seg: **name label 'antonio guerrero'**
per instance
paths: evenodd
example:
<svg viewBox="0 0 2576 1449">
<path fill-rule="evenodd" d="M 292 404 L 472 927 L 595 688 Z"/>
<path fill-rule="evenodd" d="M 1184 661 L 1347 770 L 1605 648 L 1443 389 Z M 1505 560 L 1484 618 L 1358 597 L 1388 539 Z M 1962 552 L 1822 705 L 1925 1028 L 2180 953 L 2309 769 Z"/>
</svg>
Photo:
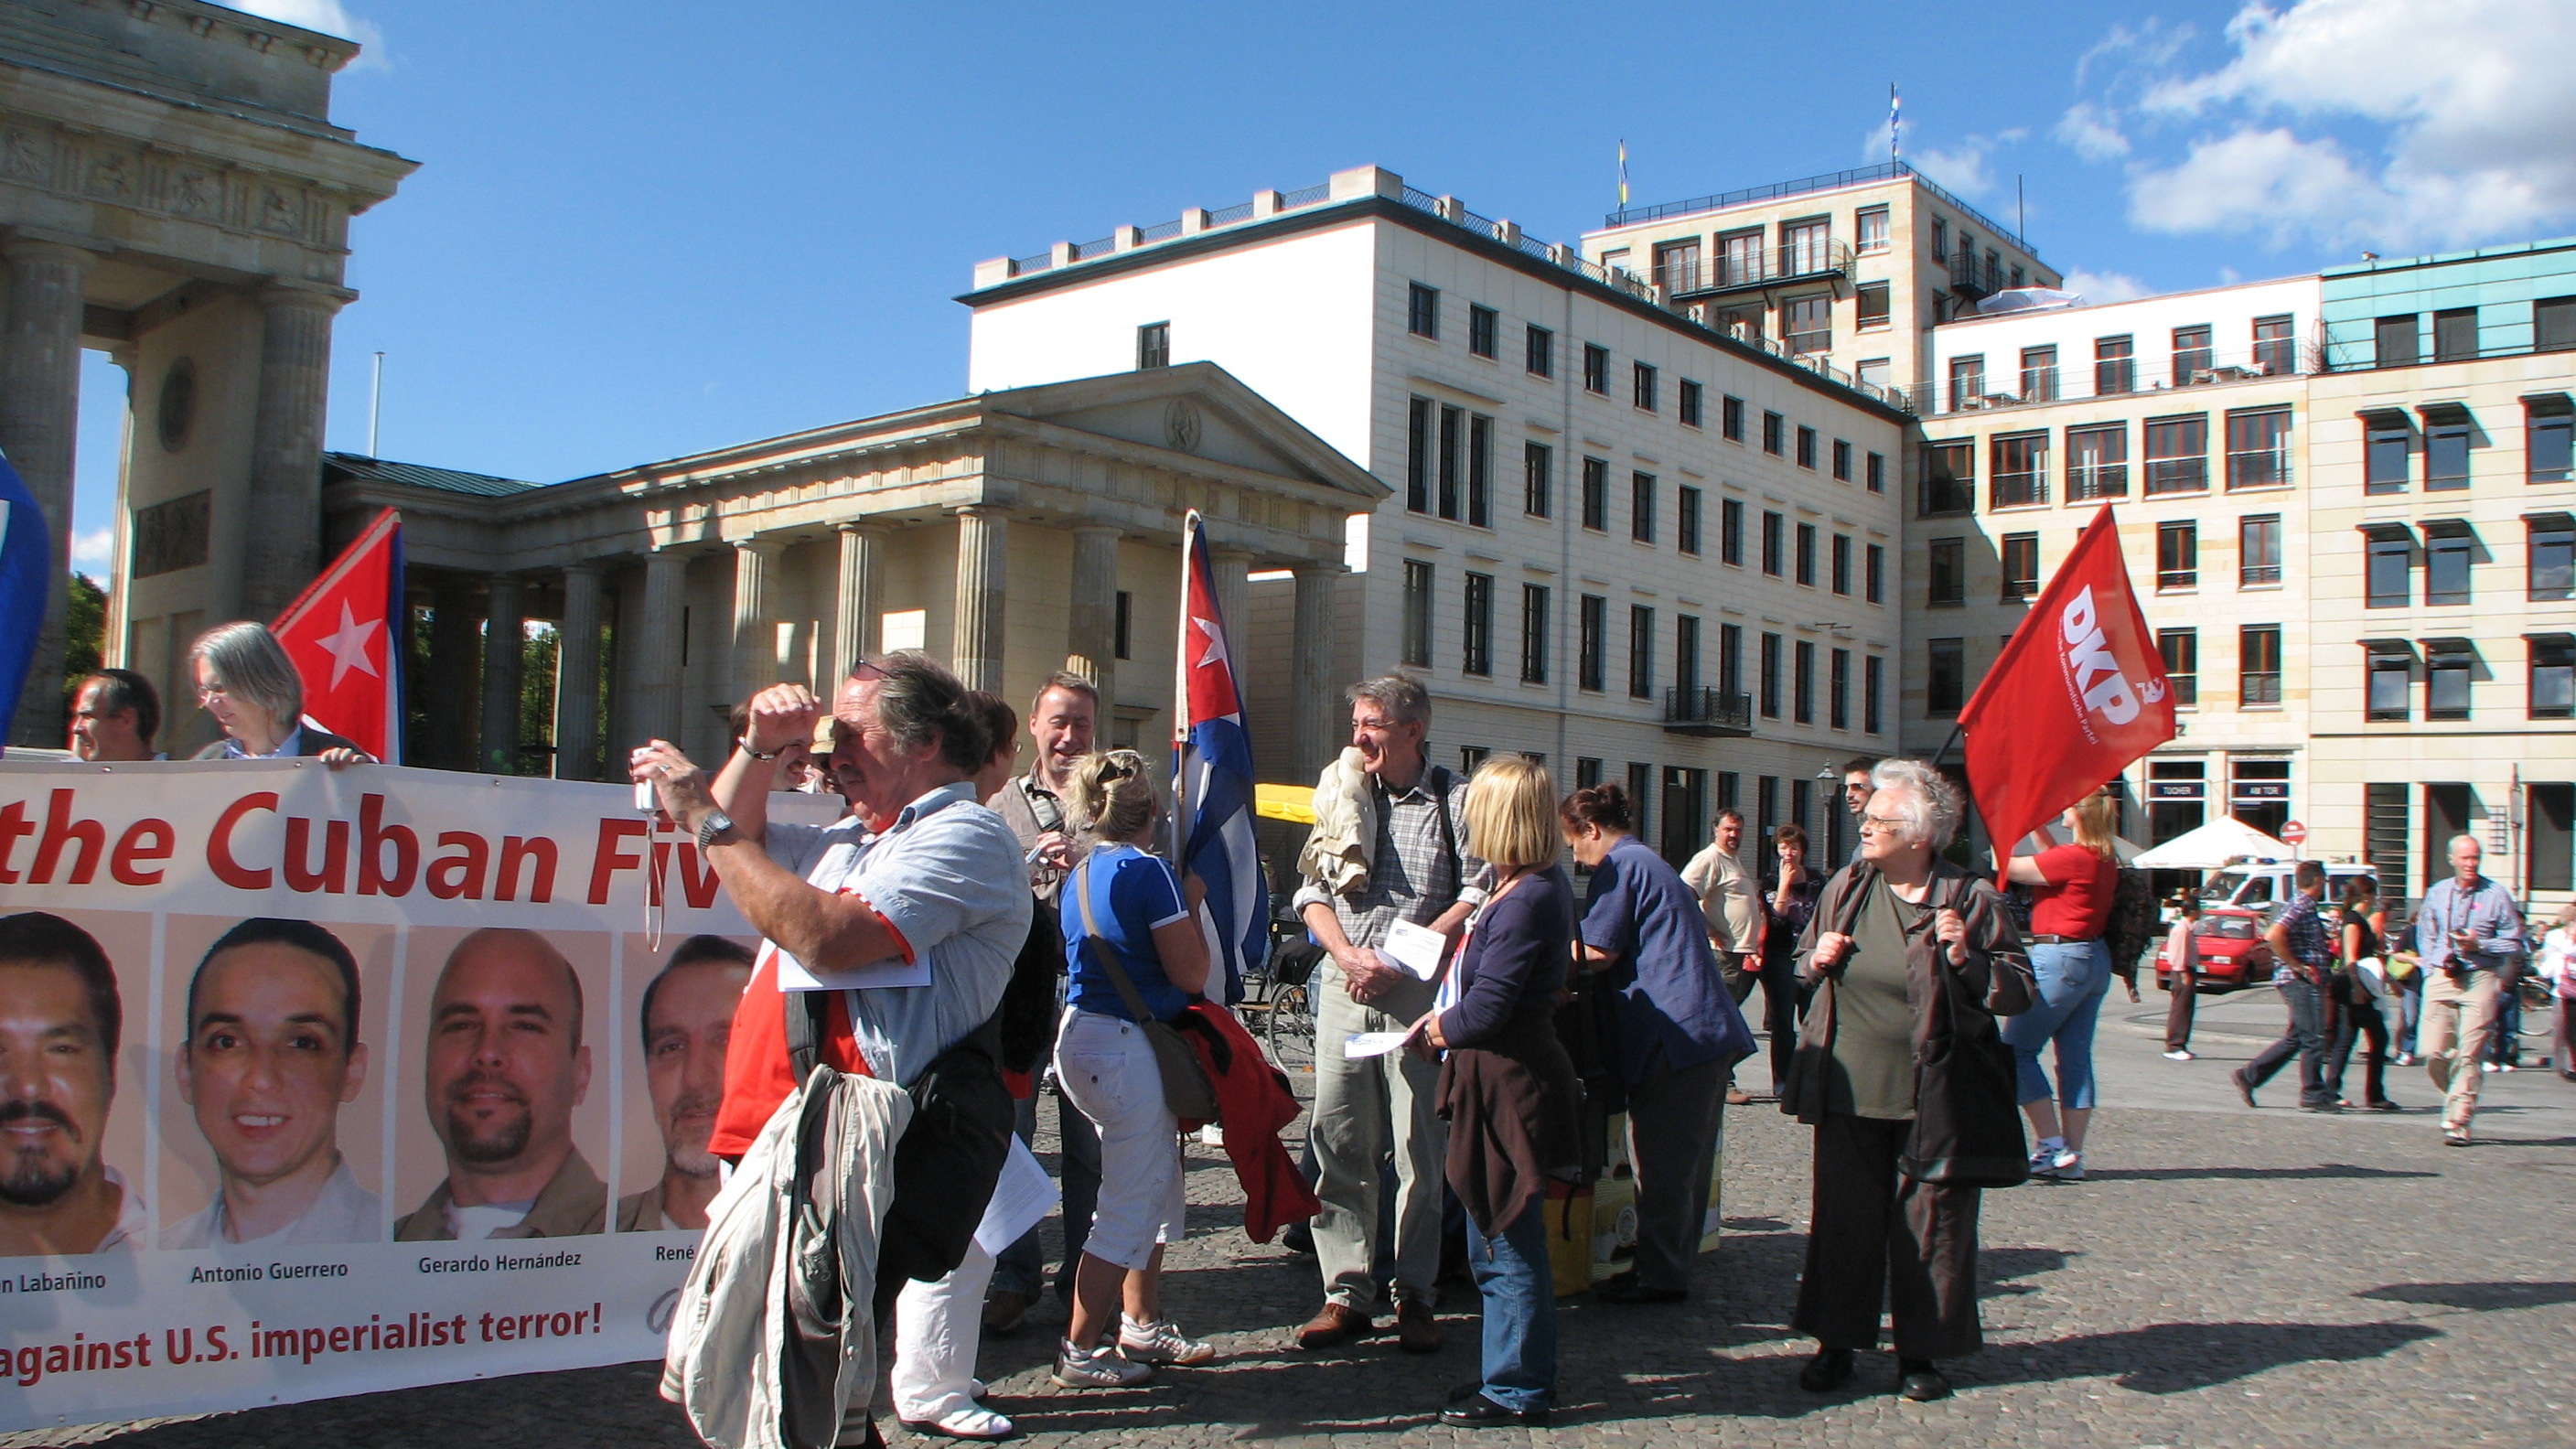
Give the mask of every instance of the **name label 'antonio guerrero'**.
<svg viewBox="0 0 2576 1449">
<path fill-rule="evenodd" d="M 292 1264 L 273 1262 L 267 1265 L 221 1266 L 203 1266 L 191 1268 L 191 1285 L 267 1281 L 286 1281 L 343 1278 L 349 1277 L 349 1265 L 340 1262 Z"/>
</svg>

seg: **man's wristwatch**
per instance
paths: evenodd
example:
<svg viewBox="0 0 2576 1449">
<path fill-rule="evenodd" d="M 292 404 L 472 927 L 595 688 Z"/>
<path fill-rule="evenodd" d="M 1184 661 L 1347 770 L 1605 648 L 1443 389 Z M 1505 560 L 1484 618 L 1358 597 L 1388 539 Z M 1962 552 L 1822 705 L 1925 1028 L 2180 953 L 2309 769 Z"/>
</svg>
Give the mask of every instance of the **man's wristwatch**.
<svg viewBox="0 0 2576 1449">
<path fill-rule="evenodd" d="M 775 761 L 784 751 L 786 744 L 765 753 L 752 748 L 747 734 L 738 739 L 737 744 L 741 751 L 752 760 L 763 762 Z"/>
<path fill-rule="evenodd" d="M 696 843 L 702 851 L 711 847 L 720 836 L 735 829 L 735 823 L 722 810 L 711 810 L 702 820 L 696 832 Z"/>
</svg>

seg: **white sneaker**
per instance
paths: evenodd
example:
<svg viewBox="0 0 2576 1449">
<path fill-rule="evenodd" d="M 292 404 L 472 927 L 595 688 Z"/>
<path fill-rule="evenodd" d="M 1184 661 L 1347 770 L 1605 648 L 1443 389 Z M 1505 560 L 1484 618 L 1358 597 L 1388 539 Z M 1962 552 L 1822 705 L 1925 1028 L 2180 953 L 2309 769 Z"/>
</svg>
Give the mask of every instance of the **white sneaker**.
<svg viewBox="0 0 2576 1449">
<path fill-rule="evenodd" d="M 2057 1154 L 2048 1175 L 2060 1181 L 2069 1182 L 2083 1181 L 2085 1174 L 2082 1151 L 2070 1148 Z"/>
<path fill-rule="evenodd" d="M 2483 1073 L 2490 1074 L 2496 1073 L 2499 1069 L 2498 1065 L 2492 1062 L 2481 1063 L 2481 1070 Z"/>
<path fill-rule="evenodd" d="M 1145 1323 L 1121 1314 L 1118 1348 L 1127 1358 L 1148 1364 L 1192 1365 L 1207 1362 L 1216 1356 L 1214 1344 L 1187 1339 L 1173 1321 L 1167 1318 Z"/>
<path fill-rule="evenodd" d="M 1105 1345 L 1090 1349 L 1078 1349 L 1068 1341 L 1059 1339 L 1059 1351 L 1049 1379 L 1056 1385 L 1066 1389 L 1128 1387 L 1143 1383 L 1154 1375 L 1152 1365 L 1130 1360 L 1114 1346 Z"/>
<path fill-rule="evenodd" d="M 2196 1059 L 2195 1054 L 2188 1050 L 2177 1049 L 2161 1053 L 2165 1059 L 2175 1061 L 2188 1061 Z"/>
</svg>

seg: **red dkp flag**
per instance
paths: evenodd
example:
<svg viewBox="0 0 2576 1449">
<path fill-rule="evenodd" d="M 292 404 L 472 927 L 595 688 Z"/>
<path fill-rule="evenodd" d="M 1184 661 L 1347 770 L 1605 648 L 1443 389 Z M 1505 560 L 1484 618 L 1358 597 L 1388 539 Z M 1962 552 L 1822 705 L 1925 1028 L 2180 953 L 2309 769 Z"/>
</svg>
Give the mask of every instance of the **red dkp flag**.
<svg viewBox="0 0 2576 1449">
<path fill-rule="evenodd" d="M 385 763 L 400 764 L 401 708 L 399 645 L 403 587 L 400 523 L 396 511 L 386 508 L 270 626 L 296 666 L 303 687 L 305 720 L 346 738 Z"/>
<path fill-rule="evenodd" d="M 2121 553 L 2112 507 L 2106 504 L 2086 528 L 1959 717 L 1973 793 L 1999 855 L 2155 747 L 2175 737 L 2174 704 L 2155 639 L 2138 608 Z"/>
</svg>

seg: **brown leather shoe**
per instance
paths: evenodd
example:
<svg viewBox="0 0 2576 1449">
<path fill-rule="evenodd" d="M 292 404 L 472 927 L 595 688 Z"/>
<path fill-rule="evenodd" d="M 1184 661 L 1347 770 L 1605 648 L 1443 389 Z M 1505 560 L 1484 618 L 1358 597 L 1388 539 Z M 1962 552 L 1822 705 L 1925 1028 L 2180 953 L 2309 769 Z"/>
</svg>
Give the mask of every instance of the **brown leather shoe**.
<svg viewBox="0 0 2576 1449">
<path fill-rule="evenodd" d="M 1405 1353 L 1421 1355 L 1437 1353 L 1443 1345 L 1443 1335 L 1430 1304 L 1407 1300 L 1399 1305 L 1397 1320 L 1400 1347 Z"/>
<path fill-rule="evenodd" d="M 1295 1342 L 1300 1349 L 1318 1351 L 1335 1347 L 1347 1342 L 1372 1336 L 1376 1326 L 1369 1316 L 1341 1303 L 1327 1301 L 1315 1316 L 1296 1331 Z"/>
</svg>

